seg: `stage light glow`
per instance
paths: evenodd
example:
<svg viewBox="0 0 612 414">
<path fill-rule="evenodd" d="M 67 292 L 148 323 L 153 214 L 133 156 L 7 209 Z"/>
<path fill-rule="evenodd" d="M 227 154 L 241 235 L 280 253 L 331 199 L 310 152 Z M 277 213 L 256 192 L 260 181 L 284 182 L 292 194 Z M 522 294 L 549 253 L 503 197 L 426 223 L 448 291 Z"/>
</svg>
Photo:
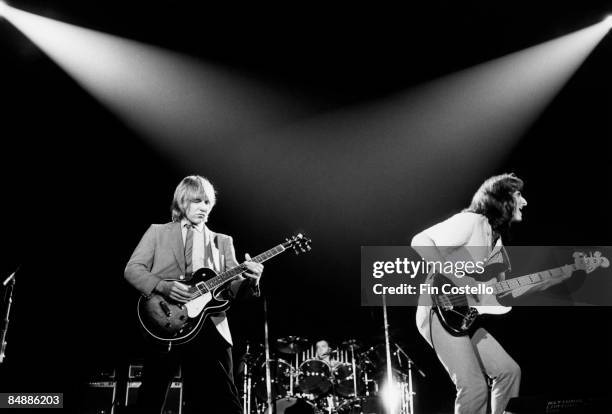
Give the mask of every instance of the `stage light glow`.
<svg viewBox="0 0 612 414">
<path fill-rule="evenodd" d="M 9 6 L 3 1 L 0 1 L 0 17 L 3 17 Z"/>
<path fill-rule="evenodd" d="M 399 404 L 400 406 L 401 395 L 400 391 L 399 386 L 394 380 L 390 382 L 385 382 L 382 388 L 381 394 L 386 413 L 390 414 L 394 414 L 398 412 Z"/>
<path fill-rule="evenodd" d="M 610 29 L 607 18 L 583 29 L 437 79 L 386 99 L 327 113 L 312 117 L 301 101 L 231 72 L 164 49 L 35 15 L 9 6 L 4 16 L 93 96 L 165 155 L 177 159 L 186 170 L 224 171 L 227 167 L 229 153 L 233 165 L 231 182 L 249 182 L 249 190 L 236 195 L 236 203 L 248 203 L 253 211 L 266 211 L 282 220 L 293 222 L 297 213 L 305 218 L 304 227 L 320 227 L 320 215 L 314 214 L 308 203 L 300 203 L 296 200 L 309 199 L 315 205 L 325 206 L 325 216 L 338 218 L 320 236 L 336 237 L 338 232 L 359 232 L 359 237 L 377 238 L 382 234 L 397 234 L 397 222 L 382 219 L 377 226 L 368 226 L 369 217 L 401 214 L 439 208 L 431 214 L 443 214 L 442 205 L 464 202 L 461 195 L 470 192 L 485 174 L 492 175 L 520 137 L 529 129 Z M 331 203 L 340 198 L 345 203 Z"/>
<path fill-rule="evenodd" d="M 612 28 L 612 14 L 610 14 L 603 20 L 604 26 L 605 24 L 608 28 Z"/>
</svg>

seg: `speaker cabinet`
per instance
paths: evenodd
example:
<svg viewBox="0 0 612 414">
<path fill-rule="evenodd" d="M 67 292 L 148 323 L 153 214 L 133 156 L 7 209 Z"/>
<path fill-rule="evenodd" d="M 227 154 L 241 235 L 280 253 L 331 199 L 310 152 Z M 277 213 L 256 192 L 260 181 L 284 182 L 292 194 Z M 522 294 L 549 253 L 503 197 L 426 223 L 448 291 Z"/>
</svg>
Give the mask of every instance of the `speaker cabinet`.
<svg viewBox="0 0 612 414">
<path fill-rule="evenodd" d="M 164 414 L 182 414 L 182 381 L 173 381 L 167 395 L 166 402 L 162 412 Z M 133 406 L 136 404 L 139 389 L 141 385 L 141 381 L 129 381 L 127 385 L 125 405 L 128 407 Z"/>
<path fill-rule="evenodd" d="M 116 381 L 95 381 L 88 384 L 86 395 L 84 401 L 86 401 L 86 406 L 82 412 L 84 414 L 114 414 L 115 402 L 117 388 L 116 387 Z"/>
</svg>

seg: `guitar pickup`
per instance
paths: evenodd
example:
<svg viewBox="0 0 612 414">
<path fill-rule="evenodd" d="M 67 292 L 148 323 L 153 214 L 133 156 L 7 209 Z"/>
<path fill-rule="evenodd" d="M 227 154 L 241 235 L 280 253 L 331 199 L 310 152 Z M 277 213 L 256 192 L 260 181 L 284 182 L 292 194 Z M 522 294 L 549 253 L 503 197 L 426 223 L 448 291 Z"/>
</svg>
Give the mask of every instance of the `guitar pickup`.
<svg viewBox="0 0 612 414">
<path fill-rule="evenodd" d="M 163 301 L 161 301 L 160 304 L 160 306 L 167 317 L 171 317 L 172 315 L 172 313 L 167 303 Z"/>
<path fill-rule="evenodd" d="M 203 294 L 203 293 L 207 293 L 209 290 L 206 286 L 204 282 L 199 282 L 195 285 L 199 292 Z"/>
</svg>

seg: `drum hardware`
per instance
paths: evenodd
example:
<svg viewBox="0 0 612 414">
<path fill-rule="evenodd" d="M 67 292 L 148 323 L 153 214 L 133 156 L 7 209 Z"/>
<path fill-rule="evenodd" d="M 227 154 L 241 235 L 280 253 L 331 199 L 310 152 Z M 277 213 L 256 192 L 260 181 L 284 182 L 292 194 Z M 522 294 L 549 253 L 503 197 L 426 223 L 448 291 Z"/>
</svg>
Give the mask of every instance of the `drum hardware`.
<svg viewBox="0 0 612 414">
<path fill-rule="evenodd" d="M 309 341 L 305 338 L 297 336 L 288 336 L 286 337 L 277 339 L 276 343 L 276 347 L 278 351 L 283 353 L 290 354 L 296 354 L 303 351 L 307 349 Z"/>
<path fill-rule="evenodd" d="M 245 354 L 243 356 L 244 367 L 243 376 L 243 413 L 251 413 L 252 391 L 252 375 L 251 370 L 255 356 L 251 353 L 253 346 L 250 342 L 247 342 Z"/>
<path fill-rule="evenodd" d="M 353 339 L 354 340 L 345 341 L 345 343 L 347 343 L 350 348 L 351 356 L 353 384 L 354 394 L 352 394 L 356 397 L 358 396 L 357 381 L 357 372 L 355 354 L 355 349 L 358 348 L 358 341 Z"/>
</svg>

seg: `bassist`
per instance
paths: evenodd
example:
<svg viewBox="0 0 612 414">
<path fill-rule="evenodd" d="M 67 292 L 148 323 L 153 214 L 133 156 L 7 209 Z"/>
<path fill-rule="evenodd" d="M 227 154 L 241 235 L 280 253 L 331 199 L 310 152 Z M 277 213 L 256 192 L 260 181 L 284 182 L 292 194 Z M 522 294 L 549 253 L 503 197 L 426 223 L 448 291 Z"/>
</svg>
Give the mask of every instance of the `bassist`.
<svg viewBox="0 0 612 414">
<path fill-rule="evenodd" d="M 519 394 L 520 368 L 491 334 L 481 327 L 470 336 L 454 336 L 445 330 L 434 310 L 429 296 L 421 295 L 416 316 L 418 330 L 434 350 L 456 387 L 455 414 L 486 414 L 488 405 L 492 414 L 502 414 L 509 399 Z M 511 224 L 522 221 L 522 208 L 528 204 L 521 192 L 524 182 L 513 174 L 503 174 L 487 179 L 474 195 L 469 208 L 417 234 L 412 240 L 412 245 L 427 261 L 440 261 L 455 260 L 459 257 L 465 259 L 466 252 L 470 261 L 493 262 L 508 265 L 508 257 L 502 243 L 509 231 Z M 566 266 L 560 277 L 516 291 L 511 292 L 515 298 L 529 291 L 542 290 L 571 276 L 571 266 Z M 492 385 L 490 402 L 488 394 L 487 376 L 491 381 Z M 506 276 L 502 271 L 497 278 L 501 281 Z"/>
<path fill-rule="evenodd" d="M 200 268 L 205 267 L 220 271 L 237 266 L 232 237 L 211 231 L 205 224 L 216 201 L 215 191 L 212 185 L 206 178 L 196 175 L 185 177 L 176 188 L 172 205 L 172 222 L 161 225 L 152 225 L 144 235 L 132 255 L 125 269 L 125 279 L 144 295 L 157 293 L 176 303 L 184 303 L 194 298 L 186 285 L 176 280 L 171 281 L 166 279 L 184 279 Z M 138 412 L 148 414 L 161 412 L 171 380 L 181 365 L 184 380 L 183 391 L 186 413 L 242 413 L 242 407 L 233 381 L 231 348 L 232 341 L 225 312 L 221 312 L 207 319 L 202 330 L 195 339 L 187 344 L 164 350 L 147 343 L 143 373 L 143 381 L 138 400 Z M 263 270 L 263 264 L 253 262 L 247 254 L 245 276 L 233 281 L 226 292 L 229 297 L 243 296 L 247 294 L 259 295 L 258 283 Z"/>
</svg>

